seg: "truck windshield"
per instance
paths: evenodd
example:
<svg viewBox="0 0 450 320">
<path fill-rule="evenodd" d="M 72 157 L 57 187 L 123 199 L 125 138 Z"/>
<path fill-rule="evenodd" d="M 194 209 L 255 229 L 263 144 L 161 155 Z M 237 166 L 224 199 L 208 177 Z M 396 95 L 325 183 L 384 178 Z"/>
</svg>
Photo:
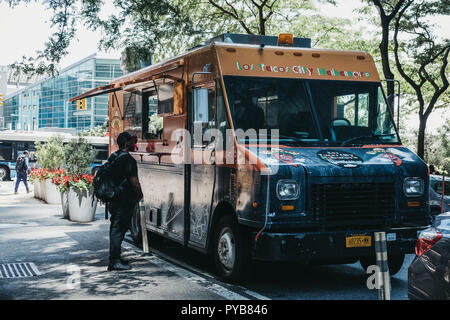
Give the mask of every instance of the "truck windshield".
<svg viewBox="0 0 450 320">
<path fill-rule="evenodd" d="M 261 129 L 279 129 L 280 142 L 291 142 L 295 144 L 341 145 L 381 144 L 396 144 L 400 142 L 395 129 L 392 117 L 388 109 L 386 101 L 379 83 L 340 81 L 242 77 L 225 76 L 224 79 L 232 117 L 235 129 L 249 130 L 254 128 L 257 132 Z"/>
</svg>

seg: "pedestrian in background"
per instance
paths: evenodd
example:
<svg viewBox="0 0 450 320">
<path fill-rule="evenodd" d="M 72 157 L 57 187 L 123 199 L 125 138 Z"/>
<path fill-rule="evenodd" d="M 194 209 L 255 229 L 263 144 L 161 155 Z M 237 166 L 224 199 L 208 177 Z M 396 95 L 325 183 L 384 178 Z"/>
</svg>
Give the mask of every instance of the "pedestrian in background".
<svg viewBox="0 0 450 320">
<path fill-rule="evenodd" d="M 111 164 L 112 168 L 113 179 L 117 195 L 110 203 L 109 210 L 111 214 L 110 237 L 110 251 L 108 271 L 115 270 L 130 270 L 129 262 L 121 258 L 121 245 L 125 235 L 130 226 L 133 213 L 136 205 L 143 197 L 141 187 L 138 178 L 137 162 L 128 152 L 134 151 L 137 140 L 136 137 L 127 132 L 122 132 L 117 138 L 117 142 L 119 150 L 111 154 L 108 160 Z"/>
<path fill-rule="evenodd" d="M 29 171 L 28 152 L 29 151 L 25 150 L 22 155 L 21 155 L 17 158 L 15 170 L 16 170 L 16 181 L 14 193 L 17 194 L 18 192 L 18 188 L 21 181 L 23 181 L 24 184 L 26 188 L 27 193 L 29 193 L 29 187 L 27 183 L 27 176 Z"/>
</svg>

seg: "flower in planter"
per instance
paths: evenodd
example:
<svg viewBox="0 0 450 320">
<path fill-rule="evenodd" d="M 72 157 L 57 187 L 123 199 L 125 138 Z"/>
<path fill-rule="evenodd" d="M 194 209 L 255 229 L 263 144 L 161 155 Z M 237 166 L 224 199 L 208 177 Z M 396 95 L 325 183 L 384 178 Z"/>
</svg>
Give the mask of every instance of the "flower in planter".
<svg viewBox="0 0 450 320">
<path fill-rule="evenodd" d="M 50 174 L 50 178 L 51 178 L 53 184 L 58 185 L 59 185 L 61 179 L 66 173 L 64 169 L 60 169 L 58 170 L 52 170 Z"/>
<path fill-rule="evenodd" d="M 30 183 L 34 183 L 35 182 L 40 180 L 38 179 L 40 174 L 40 170 L 42 169 L 32 169 L 30 173 L 29 178 Z"/>
<path fill-rule="evenodd" d="M 39 170 L 38 176 L 38 180 L 41 181 L 45 181 L 46 179 L 50 179 L 50 173 L 47 169 L 43 168 Z"/>
<path fill-rule="evenodd" d="M 83 174 L 83 175 L 76 177 L 76 176 L 69 180 L 70 187 L 78 190 L 83 191 L 89 192 L 93 184 L 94 177 L 93 175 Z"/>
<path fill-rule="evenodd" d="M 55 180 L 55 183 L 60 193 L 65 193 L 69 189 L 72 178 L 71 176 L 65 173 Z"/>
</svg>

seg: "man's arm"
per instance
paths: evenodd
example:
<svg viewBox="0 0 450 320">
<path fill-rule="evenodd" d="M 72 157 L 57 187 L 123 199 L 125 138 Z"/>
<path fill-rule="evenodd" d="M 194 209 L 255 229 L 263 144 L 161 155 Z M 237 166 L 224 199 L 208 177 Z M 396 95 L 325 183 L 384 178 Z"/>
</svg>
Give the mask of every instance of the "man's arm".
<svg viewBox="0 0 450 320">
<path fill-rule="evenodd" d="M 139 199 L 140 201 L 143 197 L 143 195 L 141 187 L 139 180 L 137 176 L 131 176 L 128 181 L 133 189 L 133 190 Z"/>
</svg>

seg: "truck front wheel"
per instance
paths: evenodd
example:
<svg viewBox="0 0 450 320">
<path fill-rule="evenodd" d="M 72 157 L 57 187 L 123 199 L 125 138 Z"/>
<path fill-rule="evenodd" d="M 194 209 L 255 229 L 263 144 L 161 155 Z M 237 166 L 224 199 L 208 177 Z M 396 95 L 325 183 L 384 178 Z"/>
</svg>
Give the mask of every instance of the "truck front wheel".
<svg viewBox="0 0 450 320">
<path fill-rule="evenodd" d="M 249 233 L 241 229 L 235 219 L 231 216 L 227 215 L 220 219 L 215 229 L 214 238 L 214 259 L 218 275 L 224 280 L 228 282 L 236 282 L 242 280 L 247 274 L 251 262 L 250 249 Z"/>
</svg>

